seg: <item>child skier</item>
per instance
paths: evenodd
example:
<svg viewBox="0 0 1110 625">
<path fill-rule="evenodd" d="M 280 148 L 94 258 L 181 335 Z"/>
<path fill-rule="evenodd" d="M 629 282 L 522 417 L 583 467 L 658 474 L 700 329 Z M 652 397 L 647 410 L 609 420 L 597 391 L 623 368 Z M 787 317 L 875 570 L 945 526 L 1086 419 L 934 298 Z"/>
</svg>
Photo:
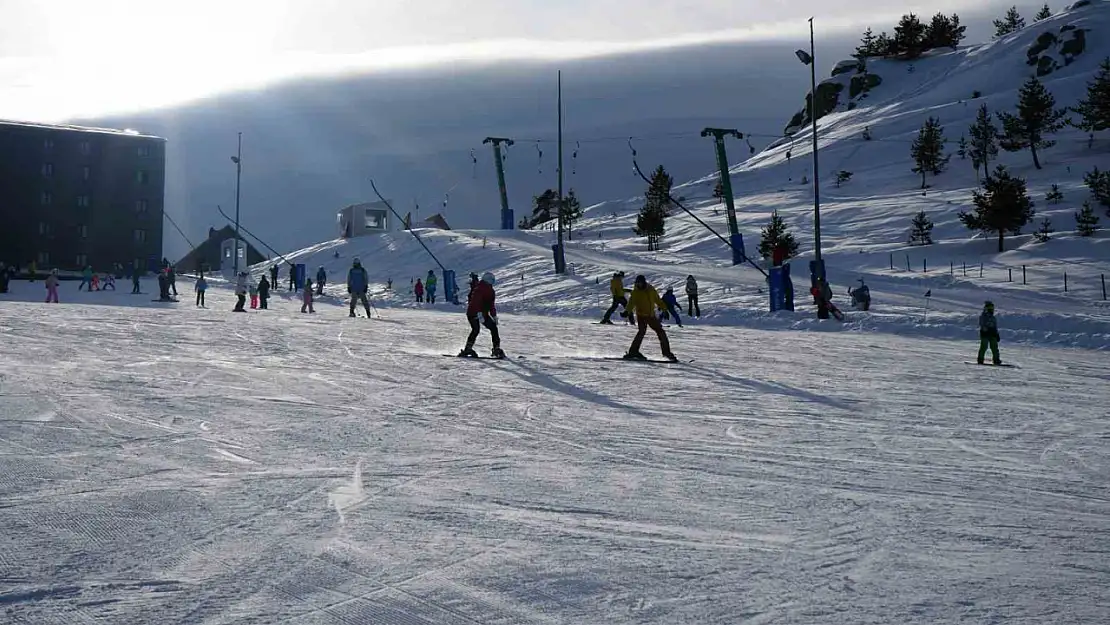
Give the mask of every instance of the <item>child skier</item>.
<svg viewBox="0 0 1110 625">
<path fill-rule="evenodd" d="M 423 303 L 424 288 L 421 279 L 417 278 L 414 288 L 414 292 L 416 299 L 417 303 Z"/>
<path fill-rule="evenodd" d="M 238 275 L 235 292 L 237 298 L 237 302 L 232 312 L 246 312 L 244 306 L 248 290 L 247 281 L 248 283 L 248 273 L 245 271 L 241 271 Z"/>
<path fill-rule="evenodd" d="M 688 275 L 686 281 L 685 290 L 688 300 L 688 316 L 700 318 L 700 310 L 698 298 L 698 285 L 696 280 L 693 275 Z"/>
<path fill-rule="evenodd" d="M 250 309 L 258 309 L 258 290 L 256 285 L 252 283 L 249 285 L 248 290 L 250 298 Z"/>
<path fill-rule="evenodd" d="M 105 276 L 103 290 L 107 290 L 110 289 L 114 291 L 116 290 L 115 283 L 115 278 L 114 274 L 109 272 Z"/>
<path fill-rule="evenodd" d="M 268 309 L 268 302 L 271 285 L 264 273 L 258 284 L 259 306 L 263 310 Z"/>
<path fill-rule="evenodd" d="M 479 315 L 482 319 L 481 323 L 489 330 L 492 341 L 492 348 L 491 357 L 499 359 L 505 358 L 505 354 L 500 346 L 500 338 L 497 326 L 494 285 L 495 279 L 492 273 L 486 271 L 472 291 L 468 301 L 466 315 L 471 327 L 464 349 L 459 352 L 458 357 L 479 357 L 473 348 L 475 342 L 480 332 Z"/>
<path fill-rule="evenodd" d="M 57 269 L 53 269 L 45 281 L 45 285 L 47 292 L 46 303 L 58 303 L 58 287 L 59 281 Z"/>
<path fill-rule="evenodd" d="M 314 313 L 313 300 L 314 302 L 314 293 L 311 279 L 307 279 L 303 293 L 303 301 L 301 311 L 301 313 Z"/>
<path fill-rule="evenodd" d="M 980 345 L 977 358 L 977 363 L 983 365 L 985 353 L 989 346 L 992 354 L 992 364 L 997 365 L 1002 364 L 999 352 L 998 343 L 1000 338 L 997 325 L 997 321 L 994 314 L 994 304 L 990 301 L 986 301 L 982 312 L 979 319 Z"/>
<path fill-rule="evenodd" d="M 665 320 L 668 316 L 673 316 L 675 322 L 679 327 L 683 327 L 683 325 L 678 310 L 678 302 L 672 288 L 668 287 L 661 299 L 666 306 L 667 310 L 662 314 Z"/>
<path fill-rule="evenodd" d="M 662 353 L 664 357 L 673 362 L 677 362 L 677 358 L 671 351 L 667 335 L 656 315 L 656 310 L 664 311 L 665 305 L 659 296 L 655 288 L 649 285 L 644 275 L 637 275 L 634 282 L 634 287 L 628 302 L 628 308 L 630 312 L 635 314 L 638 322 L 638 331 L 627 353 L 623 358 L 631 360 L 647 360 L 639 351 L 648 327 L 655 331 L 659 339 Z"/>
<path fill-rule="evenodd" d="M 208 287 L 207 282 L 202 273 L 198 278 L 195 285 L 196 297 L 196 307 L 206 307 L 205 300 L 205 293 Z"/>
</svg>

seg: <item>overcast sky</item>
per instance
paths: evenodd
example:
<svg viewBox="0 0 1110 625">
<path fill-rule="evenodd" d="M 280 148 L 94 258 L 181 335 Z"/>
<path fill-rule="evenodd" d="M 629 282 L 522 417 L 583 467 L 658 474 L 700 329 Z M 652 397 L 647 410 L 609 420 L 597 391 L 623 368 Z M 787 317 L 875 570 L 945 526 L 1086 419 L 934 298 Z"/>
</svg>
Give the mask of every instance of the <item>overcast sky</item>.
<svg viewBox="0 0 1110 625">
<path fill-rule="evenodd" d="M 636 49 L 714 41 L 758 40 L 805 37 L 808 16 L 816 17 L 818 39 L 860 29 L 861 24 L 886 25 L 907 9 L 926 13 L 984 7 L 974 0 L 932 0 L 928 5 L 908 0 L 836 0 L 466 0 L 66 0 L 0 0 L 0 116 L 46 121 L 167 105 L 214 93 L 255 86 L 297 75 L 439 64 L 471 59 L 580 57 Z"/>
</svg>

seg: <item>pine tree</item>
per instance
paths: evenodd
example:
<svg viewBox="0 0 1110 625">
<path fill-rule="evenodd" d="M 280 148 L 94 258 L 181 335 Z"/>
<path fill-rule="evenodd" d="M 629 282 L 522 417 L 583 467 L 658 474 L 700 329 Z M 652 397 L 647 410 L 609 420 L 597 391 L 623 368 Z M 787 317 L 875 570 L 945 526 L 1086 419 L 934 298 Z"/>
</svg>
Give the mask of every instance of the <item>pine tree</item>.
<svg viewBox="0 0 1110 625">
<path fill-rule="evenodd" d="M 999 20 L 994 20 L 993 23 L 996 29 L 995 37 L 1001 37 L 1021 29 L 1025 27 L 1025 22 L 1018 12 L 1016 6 L 1012 6 L 1007 12 L 1003 19 Z"/>
<path fill-rule="evenodd" d="M 937 13 L 926 28 L 924 36 L 924 45 L 926 49 L 931 49 L 944 47 L 957 48 L 959 44 L 965 37 L 966 26 L 960 26 L 958 15 L 947 16 L 942 13 Z"/>
<path fill-rule="evenodd" d="M 911 59 L 919 57 L 925 48 L 925 40 L 926 28 L 915 14 L 911 13 L 903 16 L 895 28 L 894 43 L 897 52 Z"/>
<path fill-rule="evenodd" d="M 645 194 L 645 202 L 637 217 L 637 221 L 634 231 L 637 235 L 646 237 L 648 241 L 648 251 L 659 250 L 659 243 L 665 232 L 665 224 L 669 202 L 669 195 L 673 182 L 672 177 L 667 173 L 661 164 L 652 174 L 648 188 Z"/>
<path fill-rule="evenodd" d="M 565 196 L 561 207 L 562 211 L 562 219 L 564 227 L 567 231 L 569 241 L 573 239 L 573 228 L 575 223 L 582 218 L 584 214 L 579 199 L 577 198 L 574 190 L 570 189 L 567 196 Z"/>
<path fill-rule="evenodd" d="M 1099 218 L 1095 213 L 1089 202 L 1084 202 L 1082 211 L 1075 213 L 1076 229 L 1077 234 L 1085 237 L 1092 236 L 1100 227 L 1098 226 Z"/>
<path fill-rule="evenodd" d="M 895 54 L 897 53 L 896 47 L 892 38 L 883 30 L 876 38 L 874 50 L 875 50 L 876 56 L 885 56 Z"/>
<path fill-rule="evenodd" d="M 957 153 L 961 160 L 966 160 L 968 153 L 968 144 L 966 140 L 965 136 L 961 135 L 960 140 L 959 138 Z"/>
<path fill-rule="evenodd" d="M 998 252 L 1004 251 L 1004 237 L 1006 233 L 1019 234 L 1022 228 L 1031 221 L 1035 214 L 1034 203 L 1027 195 L 1025 179 L 1011 176 L 1004 166 L 999 165 L 991 176 L 986 177 L 982 183 L 982 191 L 978 190 L 973 191 L 973 202 L 976 209 L 972 212 L 959 212 L 959 219 L 969 229 L 998 235 Z"/>
<path fill-rule="evenodd" d="M 1034 21 L 1037 22 L 1042 21 L 1051 17 L 1052 15 L 1051 9 L 1046 2 L 1034 18 Z"/>
<path fill-rule="evenodd" d="M 910 245 L 928 245 L 932 244 L 931 232 L 934 227 L 933 223 L 927 216 L 923 210 L 916 214 L 911 223 L 911 229 L 909 241 Z"/>
<path fill-rule="evenodd" d="M 949 157 L 943 154 L 945 140 L 943 134 L 943 128 L 937 118 L 929 117 L 921 128 L 911 147 L 911 154 L 916 166 L 911 170 L 922 175 L 921 189 L 926 188 L 925 175 L 928 171 L 935 176 L 940 174 L 946 167 Z"/>
<path fill-rule="evenodd" d="M 1090 190 L 1093 197 L 1102 205 L 1108 208 L 1108 215 L 1110 215 L 1110 171 L 1100 171 L 1097 166 L 1084 175 L 1084 183 Z"/>
<path fill-rule="evenodd" d="M 861 39 L 861 44 L 856 48 L 855 57 L 861 59 L 876 55 L 876 45 L 877 39 L 869 26 Z"/>
<path fill-rule="evenodd" d="M 968 130 L 971 137 L 969 153 L 977 172 L 981 166 L 985 174 L 989 174 L 989 162 L 998 155 L 998 148 L 996 140 L 998 132 L 992 121 L 992 117 L 984 103 L 979 109 L 976 120 Z"/>
<path fill-rule="evenodd" d="M 1110 57 L 1106 57 L 1100 64 L 1100 69 L 1097 75 L 1087 86 L 1087 98 L 1080 101 L 1074 111 L 1080 115 L 1081 119 L 1076 126 L 1088 132 L 1102 131 L 1110 129 Z"/>
<path fill-rule="evenodd" d="M 1056 132 L 1062 128 L 1065 122 L 1066 109 L 1055 109 L 1055 98 L 1041 83 L 1036 77 L 1030 77 L 1020 90 L 1017 115 L 1000 112 L 999 117 L 1003 125 L 1003 134 L 999 145 L 1005 150 L 1014 152 L 1029 148 L 1032 154 L 1035 167 L 1041 169 L 1037 152 L 1038 148 L 1045 149 L 1053 146 L 1056 142 L 1043 137 Z"/>
<path fill-rule="evenodd" d="M 786 258 L 795 257 L 798 251 L 798 244 L 782 218 L 774 211 L 767 226 L 761 229 L 761 238 L 758 248 L 759 255 L 765 259 L 772 257 L 774 251 L 781 246 L 786 249 Z"/>
<path fill-rule="evenodd" d="M 1054 183 L 1051 185 L 1051 189 L 1046 195 L 1045 200 L 1050 203 L 1057 204 L 1063 199 L 1063 194 L 1059 189 L 1058 184 Z"/>
<path fill-rule="evenodd" d="M 1050 234 L 1054 231 L 1051 226 L 1051 222 L 1049 218 L 1045 216 L 1040 225 L 1040 229 L 1033 233 L 1033 236 L 1036 241 L 1043 243 L 1050 240 Z"/>
<path fill-rule="evenodd" d="M 853 173 L 842 169 L 836 175 L 836 185 L 838 188 L 842 185 L 840 184 L 847 181 L 852 177 Z"/>
</svg>

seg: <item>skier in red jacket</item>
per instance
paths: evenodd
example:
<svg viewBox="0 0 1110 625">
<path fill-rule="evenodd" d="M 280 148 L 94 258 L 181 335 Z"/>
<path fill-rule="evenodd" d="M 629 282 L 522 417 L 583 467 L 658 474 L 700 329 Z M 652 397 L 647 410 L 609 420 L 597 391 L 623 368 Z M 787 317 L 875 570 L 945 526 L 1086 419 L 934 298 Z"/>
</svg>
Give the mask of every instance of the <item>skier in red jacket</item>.
<svg viewBox="0 0 1110 625">
<path fill-rule="evenodd" d="M 504 359 L 505 355 L 500 346 L 500 339 L 497 327 L 497 321 L 495 304 L 494 277 L 492 273 L 486 271 L 471 291 L 468 301 L 466 315 L 471 327 L 471 331 L 468 337 L 466 345 L 457 356 L 464 357 L 479 357 L 473 348 L 475 342 L 480 332 L 479 315 L 482 319 L 481 323 L 490 331 L 493 347 L 491 354 L 493 358 Z"/>
</svg>

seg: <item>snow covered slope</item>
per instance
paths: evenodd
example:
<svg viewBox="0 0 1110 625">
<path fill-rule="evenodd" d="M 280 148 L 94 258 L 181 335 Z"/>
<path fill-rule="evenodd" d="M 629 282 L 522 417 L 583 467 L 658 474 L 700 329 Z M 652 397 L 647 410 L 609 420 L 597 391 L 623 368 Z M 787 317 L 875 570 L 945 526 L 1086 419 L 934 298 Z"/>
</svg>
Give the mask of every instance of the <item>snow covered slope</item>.
<svg viewBox="0 0 1110 625">
<path fill-rule="evenodd" d="M 1099 348 L 1110 346 L 1110 309 L 1103 297 L 1102 276 L 1110 272 L 1110 238 L 1103 232 L 1089 239 L 1075 236 L 1071 216 L 1088 196 L 1081 174 L 1110 159 L 1110 137 L 1098 137 L 1090 149 L 1085 135 L 1069 127 L 1057 135 L 1058 144 L 1042 153 L 1043 170 L 1035 170 L 1027 152 L 1000 154 L 999 162 L 1027 179 L 1039 216 L 1049 216 L 1059 232 L 1042 245 L 1026 234 L 1007 239 L 1007 252 L 997 253 L 995 240 L 965 230 L 956 215 L 970 208 L 976 177 L 969 161 L 954 155 L 947 172 L 929 179 L 930 189 L 923 195 L 909 155 L 910 143 L 926 116 L 939 116 L 954 153 L 956 139 L 965 132 L 982 102 L 993 111 L 1012 109 L 1018 87 L 1035 69 L 1027 64 L 1028 50 L 1043 32 L 1059 32 L 1068 25 L 1089 30 L 1084 52 L 1042 79 L 1062 107 L 1076 104 L 1100 60 L 1110 53 L 1110 3 L 1103 1 L 1056 16 L 997 41 L 931 54 L 912 63 L 874 59 L 867 70 L 883 79 L 850 109 L 847 102 L 819 121 L 823 253 L 841 308 L 847 308 L 845 290 L 862 278 L 871 286 L 875 305 L 869 313 L 852 313 L 847 327 L 962 339 L 974 333 L 974 318 L 986 298 L 995 301 L 1014 339 Z M 801 306 L 797 313 L 766 314 L 767 298 L 762 275 L 747 266 L 731 267 L 727 249 L 711 234 L 679 210 L 668 222 L 663 251 L 650 254 L 632 232 L 641 197 L 609 200 L 588 208 L 566 252 L 575 275 L 553 276 L 550 247 L 555 238 L 551 231 L 418 231 L 438 257 L 464 279 L 467 272 L 493 270 L 500 278 L 501 297 L 516 310 L 546 313 L 599 315 L 607 300 L 607 279 L 615 269 L 646 274 L 659 285 L 680 287 L 688 273 L 697 276 L 703 287 L 704 323 L 742 323 L 771 328 L 839 328 L 814 321 L 811 307 Z M 800 182 L 812 179 L 809 126 L 731 169 L 739 221 L 749 252 L 755 250 L 761 227 L 776 209 L 794 227 L 803 251 L 794 264 L 795 284 L 808 288 L 807 260 L 812 253 L 812 186 Z M 341 275 L 354 255 L 362 258 L 380 287 L 377 293 L 396 305 L 411 305 L 410 282 L 437 266 L 406 232 L 358 240 L 328 242 L 289 254 L 288 258 Z M 711 197 L 715 174 L 675 187 L 698 217 L 727 233 L 723 205 Z M 921 209 L 936 223 L 933 246 L 912 247 L 907 244 L 910 218 Z M 1066 199 L 1057 205 L 1042 200 L 1052 183 L 1058 183 Z M 665 156 L 639 150 L 640 164 L 647 170 Z M 829 181 L 841 169 L 854 173 L 839 189 Z M 395 292 L 386 294 L 383 285 L 392 277 Z M 866 126 L 874 139 L 861 138 Z"/>
</svg>

